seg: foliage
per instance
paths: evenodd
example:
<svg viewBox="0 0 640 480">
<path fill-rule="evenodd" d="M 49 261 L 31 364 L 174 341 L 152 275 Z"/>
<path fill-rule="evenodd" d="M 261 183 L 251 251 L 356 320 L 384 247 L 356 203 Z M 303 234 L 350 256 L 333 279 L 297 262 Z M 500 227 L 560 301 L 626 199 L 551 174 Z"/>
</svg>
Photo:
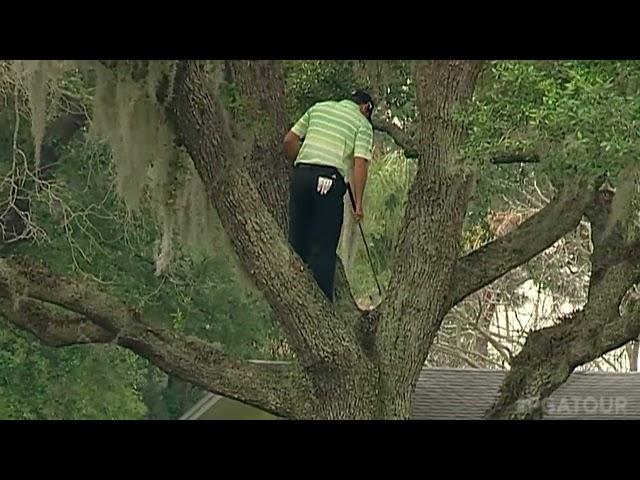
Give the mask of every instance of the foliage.
<svg viewBox="0 0 640 480">
<path fill-rule="evenodd" d="M 39 183 L 38 193 L 32 195 L 31 220 L 43 233 L 34 241 L 15 244 L 10 251 L 41 259 L 56 271 L 86 277 L 95 281 L 130 305 L 143 309 L 148 320 L 220 343 L 228 352 L 241 357 L 268 358 L 268 338 L 275 336 L 268 307 L 255 291 L 240 284 L 231 261 L 229 248 L 222 240 L 224 233 L 214 217 L 211 221 L 215 228 L 215 248 L 196 249 L 180 244 L 169 267 L 163 275 L 156 275 L 153 262 L 163 235 L 157 225 L 147 197 L 145 206 L 136 212 L 127 211 L 114 187 L 115 176 L 109 148 L 90 138 L 79 136 L 69 145 L 56 148 L 60 156 L 54 180 Z M 150 391 L 155 389 L 168 415 L 174 418 L 182 413 L 175 398 L 184 388 L 176 382 L 166 382 L 162 375 L 147 373 L 156 368 L 127 351 L 107 346 L 77 347 L 66 349 L 49 349 L 28 335 L 17 332 L 2 321 L 0 328 L 2 362 L 0 362 L 0 401 L 2 418 L 141 418 L 147 414 Z M 1 128 L 0 149 L 4 173 L 10 166 L 13 119 L 12 110 L 5 110 L 0 120 L 6 127 Z M 29 159 L 32 149 L 28 119 L 23 118 L 19 129 L 19 144 Z M 159 389 L 148 383 L 166 385 Z M 194 388 L 190 398 L 199 395 Z"/>
<path fill-rule="evenodd" d="M 383 287 L 387 284 L 390 278 L 390 262 L 393 247 L 398 235 L 406 205 L 408 189 L 414 177 L 416 168 L 415 162 L 406 159 L 400 153 L 393 153 L 382 156 L 376 155 L 371 163 L 365 196 L 366 218 L 363 225 L 376 272 Z M 353 291 L 358 296 L 364 296 L 376 291 L 375 280 L 359 233 L 358 232 L 356 258 L 351 274 Z"/>
<path fill-rule="evenodd" d="M 111 347 L 72 347 L 65 349 L 54 349 L 43 346 L 25 334 L 3 325 L 0 329 L 0 418 L 7 419 L 105 419 L 142 418 L 147 412 L 140 393 L 144 383 L 145 362 L 131 353 Z"/>
<path fill-rule="evenodd" d="M 322 61 L 317 60 L 313 61 L 284 61 L 285 84 L 287 91 L 288 108 L 291 113 L 291 118 L 298 118 L 310 107 L 316 102 L 330 100 L 340 100 L 347 97 L 354 88 L 355 83 L 353 62 L 347 61 Z"/>
</svg>

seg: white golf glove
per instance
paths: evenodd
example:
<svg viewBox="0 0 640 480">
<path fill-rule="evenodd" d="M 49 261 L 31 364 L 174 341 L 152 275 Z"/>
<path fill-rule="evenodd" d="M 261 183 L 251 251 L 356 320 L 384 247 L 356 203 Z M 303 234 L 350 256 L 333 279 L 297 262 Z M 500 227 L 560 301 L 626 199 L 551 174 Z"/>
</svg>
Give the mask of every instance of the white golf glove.
<svg viewBox="0 0 640 480">
<path fill-rule="evenodd" d="M 323 177 L 319 177 L 318 179 L 317 192 L 321 194 L 321 195 L 325 195 L 330 189 L 332 187 L 334 180 L 330 178 Z"/>
</svg>

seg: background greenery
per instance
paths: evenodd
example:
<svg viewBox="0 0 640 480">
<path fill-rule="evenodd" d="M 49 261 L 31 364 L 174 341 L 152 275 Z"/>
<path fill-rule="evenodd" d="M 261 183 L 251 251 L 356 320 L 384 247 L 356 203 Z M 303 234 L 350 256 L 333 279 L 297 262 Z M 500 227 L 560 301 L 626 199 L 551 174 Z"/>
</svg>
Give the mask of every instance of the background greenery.
<svg viewBox="0 0 640 480">
<path fill-rule="evenodd" d="M 265 303 L 252 287 L 243 283 L 233 266 L 219 226 L 212 237 L 217 247 L 205 253 L 179 247 L 167 274 L 154 276 L 154 260 L 161 234 L 150 211 L 128 212 L 115 193 L 110 149 L 90 138 L 85 128 L 71 143 L 58 147 L 59 163 L 49 191 L 37 197 L 32 206 L 33 222 L 41 229 L 35 240 L 10 247 L 10 252 L 33 254 L 58 271 L 92 277 L 131 305 L 141 308 L 149 319 L 221 344 L 228 352 L 247 358 L 275 358 L 286 354 Z M 498 234 L 497 214 L 524 215 L 542 205 L 533 200 L 552 195 L 551 183 L 576 170 L 592 176 L 607 174 L 614 186 L 619 172 L 637 160 L 640 135 L 640 65 L 636 62 L 499 62 L 492 63 L 482 80 L 472 108 L 459 111 L 460 120 L 469 123 L 470 137 L 459 154 L 480 173 L 465 229 L 464 251 L 477 247 Z M 164 375 L 130 352 L 110 346 L 51 348 L 0 321 L 0 419 L 110 419 L 179 418 L 204 392 Z M 313 61 L 285 61 L 287 99 L 292 122 L 316 101 L 343 98 L 355 87 L 367 87 L 376 95 L 379 115 L 396 122 L 413 136 L 416 106 L 411 80 L 412 62 Z M 378 136 L 366 194 L 366 230 L 375 266 L 384 285 L 389 280 L 391 255 L 404 213 L 407 192 L 415 172 L 415 162 L 404 157 L 386 136 Z M 523 267 L 524 276 L 550 294 L 557 305 L 577 296 L 584 281 L 566 273 L 562 265 L 587 263 L 584 245 L 589 237 L 578 232 L 565 240 L 564 247 Z M 454 348 L 469 356 L 475 353 L 477 335 L 461 328 L 458 317 L 452 343 L 437 342 L 432 361 L 441 365 L 469 366 Z M 8 95 L 0 109 L 0 170 L 5 176 L 11 169 L 15 114 Z M 356 296 L 365 297 L 376 289 L 361 241 L 358 237 L 355 260 L 349 273 Z M 542 159 L 538 164 L 495 166 L 489 161 L 498 153 L 518 151 L 537 154 Z M 93 94 L 91 80 L 68 73 L 60 82 L 63 87 L 89 102 Z M 17 140 L 27 156 L 32 154 L 29 119 L 22 117 Z M 493 368 L 500 357 L 495 351 L 482 358 L 476 354 L 476 365 Z M 505 308 L 518 309 L 522 299 L 504 299 Z M 464 303 L 457 313 L 463 317 L 474 310 Z M 515 349 L 522 338 L 515 335 L 508 344 Z"/>
</svg>

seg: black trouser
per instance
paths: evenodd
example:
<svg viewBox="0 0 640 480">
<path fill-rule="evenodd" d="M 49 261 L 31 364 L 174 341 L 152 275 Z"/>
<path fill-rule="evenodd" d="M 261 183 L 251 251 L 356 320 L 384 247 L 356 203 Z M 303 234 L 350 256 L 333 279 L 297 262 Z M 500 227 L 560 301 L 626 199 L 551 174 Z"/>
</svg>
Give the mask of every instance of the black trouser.
<svg viewBox="0 0 640 480">
<path fill-rule="evenodd" d="M 289 240 L 293 248 L 305 263 L 310 267 L 317 282 L 328 298 L 333 302 L 335 268 L 336 264 L 336 251 L 343 221 L 343 198 L 347 187 L 341 175 L 335 168 L 303 164 L 299 164 L 295 167 L 291 185 L 289 211 L 290 215 L 289 234 Z M 319 176 L 333 180 L 331 188 L 323 195 L 318 192 Z"/>
</svg>

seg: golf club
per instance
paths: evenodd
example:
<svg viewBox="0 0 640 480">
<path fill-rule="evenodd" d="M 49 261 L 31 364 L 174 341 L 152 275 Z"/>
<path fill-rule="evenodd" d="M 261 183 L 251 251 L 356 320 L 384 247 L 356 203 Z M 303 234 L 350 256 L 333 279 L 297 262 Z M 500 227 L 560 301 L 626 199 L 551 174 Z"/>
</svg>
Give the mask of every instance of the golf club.
<svg viewBox="0 0 640 480">
<path fill-rule="evenodd" d="M 377 287 L 379 295 L 382 296 L 382 292 L 377 276 L 372 260 L 367 242 L 365 236 L 362 225 L 359 221 L 358 224 L 359 228 L 365 247 L 366 251 L 372 271 Z M 355 212 L 356 206 L 355 199 L 349 183 L 347 183 L 347 187 L 349 194 L 350 199 Z"/>
</svg>

